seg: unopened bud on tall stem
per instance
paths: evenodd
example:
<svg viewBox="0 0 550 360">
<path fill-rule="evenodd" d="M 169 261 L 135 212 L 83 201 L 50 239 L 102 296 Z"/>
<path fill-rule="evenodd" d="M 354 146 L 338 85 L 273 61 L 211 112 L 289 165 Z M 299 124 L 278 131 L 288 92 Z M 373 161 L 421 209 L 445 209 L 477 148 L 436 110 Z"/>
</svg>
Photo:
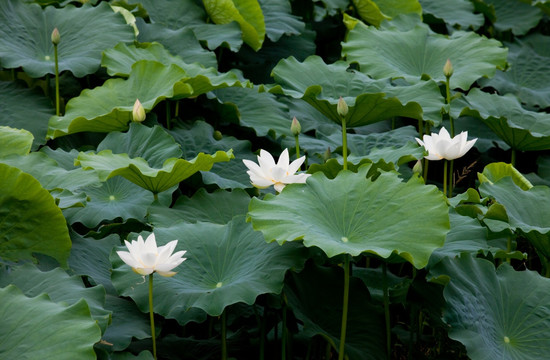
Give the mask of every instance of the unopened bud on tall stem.
<svg viewBox="0 0 550 360">
<path fill-rule="evenodd" d="M 146 115 L 145 110 L 142 105 L 138 99 L 136 99 L 136 101 L 133 107 L 132 115 L 133 117 L 133 121 L 136 122 L 142 122 L 146 119 Z"/>
<path fill-rule="evenodd" d="M 343 118 L 347 116 L 349 110 L 346 101 L 341 97 L 340 96 L 337 106 L 337 111 L 339 115 Z"/>
<path fill-rule="evenodd" d="M 58 45 L 60 42 L 60 34 L 57 28 L 54 28 L 54 29 L 51 34 L 51 40 L 54 45 Z"/>
</svg>

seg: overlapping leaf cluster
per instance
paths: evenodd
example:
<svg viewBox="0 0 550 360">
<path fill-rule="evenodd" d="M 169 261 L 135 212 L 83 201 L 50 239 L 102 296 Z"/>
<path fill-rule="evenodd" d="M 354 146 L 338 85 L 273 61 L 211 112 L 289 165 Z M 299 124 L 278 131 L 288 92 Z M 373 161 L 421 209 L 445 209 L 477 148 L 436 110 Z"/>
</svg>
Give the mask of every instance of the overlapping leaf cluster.
<svg viewBox="0 0 550 360">
<path fill-rule="evenodd" d="M 457 359 L 544 359 L 550 351 L 550 157 L 550 118 L 548 1 L 502 0 L 219 0 L 29 1 L 7 0 L 0 2 L 0 310 L 0 358 L 83 359 L 150 359 L 146 280 L 132 272 L 115 254 L 125 240 L 155 232 L 159 246 L 177 238 L 188 259 L 173 278 L 158 279 L 154 293 L 160 359 L 219 359 L 221 337 L 226 336 L 230 355 L 236 358 L 328 359 L 338 353 L 345 257 L 351 258 L 350 305 L 345 352 L 350 359 L 450 358 Z M 451 116 L 458 130 L 479 139 L 470 154 L 455 161 L 455 196 L 448 199 L 441 193 L 441 164 L 430 162 L 425 180 L 411 169 L 426 154 L 413 138 L 447 124 Z M 286 147 L 294 155 L 295 138 L 289 127 L 294 116 L 301 122 L 300 155 L 306 154 L 307 184 L 290 184 L 280 193 L 252 188 L 242 159 L 255 160 L 260 148 L 277 155 Z M 54 50 L 50 35 L 55 27 L 60 31 L 59 60 L 62 114 L 55 117 Z M 347 126 L 348 170 L 343 167 L 339 98 L 348 103 Z M 452 62 L 451 104 L 446 103 L 443 67 L 448 58 Z M 138 98 L 148 115 L 143 123 L 132 123 L 132 107 Z M 390 355 L 386 349 L 383 304 L 389 300 Z M 228 317 L 227 329 L 221 329 L 220 316 Z"/>
</svg>

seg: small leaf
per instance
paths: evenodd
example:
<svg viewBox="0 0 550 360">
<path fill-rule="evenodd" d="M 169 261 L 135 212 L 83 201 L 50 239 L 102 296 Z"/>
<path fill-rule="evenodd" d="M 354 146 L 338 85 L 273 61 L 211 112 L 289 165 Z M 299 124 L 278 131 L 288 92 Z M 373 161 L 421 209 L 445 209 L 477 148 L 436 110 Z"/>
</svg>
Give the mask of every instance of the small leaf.
<svg viewBox="0 0 550 360">
<path fill-rule="evenodd" d="M 29 131 L 17 129 L 5 126 L 0 126 L 0 158 L 6 157 L 10 155 L 26 155 L 30 152 L 34 137 Z"/>
</svg>

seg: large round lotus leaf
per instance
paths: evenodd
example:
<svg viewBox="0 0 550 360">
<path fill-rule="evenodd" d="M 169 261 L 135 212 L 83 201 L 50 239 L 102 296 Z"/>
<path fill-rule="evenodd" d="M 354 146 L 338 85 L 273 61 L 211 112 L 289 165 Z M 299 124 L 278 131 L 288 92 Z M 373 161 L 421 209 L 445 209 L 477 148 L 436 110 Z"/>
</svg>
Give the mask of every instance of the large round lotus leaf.
<svg viewBox="0 0 550 360">
<path fill-rule="evenodd" d="M 0 315 L 2 322 L 0 329 L 0 353 L 4 359 L 35 359 L 52 360 L 97 359 L 93 348 L 94 344 L 101 340 L 101 331 L 95 321 L 91 318 L 88 306 L 83 298 L 69 307 L 51 302 L 46 294 L 33 298 L 29 298 L 22 294 L 18 288 L 10 284 L 6 288 L 0 289 Z"/>
<path fill-rule="evenodd" d="M 59 71 L 71 71 L 75 76 L 80 77 L 96 72 L 99 67 L 101 58 L 101 52 L 120 42 L 130 42 L 134 40 L 134 35 L 132 27 L 128 26 L 122 16 L 113 12 L 108 3 L 102 3 L 94 7 L 87 5 L 77 8 L 70 5 L 63 8 L 48 6 L 43 9 L 38 5 L 16 0 L 5 0 L 0 3 L 0 57 L 4 68 L 21 68 L 32 77 L 41 77 L 47 74 L 55 74 L 54 49 L 50 36 L 55 27 L 59 30 L 61 40 L 58 46 Z"/>
<path fill-rule="evenodd" d="M 478 89 L 472 89 L 468 95 L 463 98 L 465 102 L 461 115 L 465 115 L 474 117 L 482 121 L 512 148 L 522 151 L 533 151 L 550 149 L 550 115 L 546 113 L 535 112 L 526 110 L 523 108 L 517 98 L 511 94 L 503 96 L 483 92 Z"/>
<path fill-rule="evenodd" d="M 312 338 L 317 335 L 322 335 L 335 349 L 339 348 L 342 313 L 343 271 L 338 268 L 324 268 L 313 266 L 308 266 L 298 274 L 292 273 L 285 285 L 284 293 L 288 299 L 289 306 L 296 318 L 303 322 L 302 335 Z M 383 318 L 382 307 L 372 305 L 369 301 L 370 295 L 361 280 L 353 277 L 350 280 L 350 288 L 349 309 L 345 347 L 346 356 L 351 360 L 364 360 L 385 359 L 385 327 Z"/>
<path fill-rule="evenodd" d="M 177 274 L 170 278 L 155 276 L 154 295 L 155 312 L 167 317 L 180 321 L 187 311 L 198 308 L 213 316 L 219 316 L 227 306 L 240 302 L 252 304 L 259 295 L 267 293 L 281 293 L 286 270 L 301 268 L 306 259 L 305 249 L 298 244 L 290 244 L 298 246 L 280 246 L 274 243 L 267 244 L 260 233 L 254 231 L 249 223 L 245 222 L 244 216 L 238 216 L 225 225 L 209 223 L 178 223 L 166 228 L 155 228 L 157 244 L 162 245 L 174 239 L 180 239 L 175 251 L 186 250 L 186 261 L 176 268 Z M 113 283 L 122 296 L 131 296 L 141 309 L 145 311 L 148 305 L 148 285 L 115 255 L 111 257 L 113 264 Z"/>
<path fill-rule="evenodd" d="M 189 96 L 193 91 L 192 86 L 181 81 L 186 77 L 186 72 L 175 64 L 167 66 L 155 61 L 141 60 L 134 64 L 127 80 L 118 78 L 107 80 L 104 84 L 93 89 L 85 89 L 79 96 L 72 99 L 67 103 L 65 115 L 60 117 L 56 116 L 51 117 L 49 122 L 48 137 L 53 138 L 65 135 L 84 131 L 101 132 L 107 132 L 127 129 L 132 117 L 132 112 L 135 101 L 139 99 L 145 110 L 150 110 L 161 101 L 167 98 Z"/>
<path fill-rule="evenodd" d="M 0 116 L 0 125 L 9 126 L 13 128 L 22 128 L 31 132 L 34 137 L 34 144 L 33 148 L 37 148 L 39 145 L 43 145 L 46 141 L 47 126 L 49 118 L 56 113 L 50 100 L 37 91 L 32 90 L 19 86 L 12 82 L 0 82 L 0 109 L 2 109 Z"/>
<path fill-rule="evenodd" d="M 538 273 L 531 271 L 516 271 L 505 262 L 495 271 L 493 264 L 486 260 L 464 255 L 459 258 L 443 260 L 438 266 L 430 271 L 430 276 L 450 276 L 450 283 L 445 287 L 444 294 L 446 304 L 444 319 L 449 325 L 449 337 L 465 344 L 469 358 L 473 360 L 536 360 L 545 359 L 550 351 L 550 334 L 548 330 L 550 326 L 550 280 L 542 277 Z"/>
<path fill-rule="evenodd" d="M 458 25 L 463 28 L 470 28 L 477 29 L 484 24 L 485 19 L 482 14 L 474 13 L 474 4 L 468 0 L 448 0 L 444 1 L 434 0 L 419 0 L 422 7 L 422 11 L 424 15 L 428 14 L 443 20 L 446 23 L 452 26 Z"/>
<path fill-rule="evenodd" d="M 260 49 L 264 41 L 266 30 L 266 26 L 264 20 L 264 16 L 258 0 L 203 0 L 204 7 L 212 21 L 217 24 L 226 24 L 235 21 L 240 25 L 243 36 L 243 41 L 256 51 Z"/>
<path fill-rule="evenodd" d="M 29 131 L 18 129 L 13 128 L 6 126 L 0 126 L 0 158 L 6 157 L 10 155 L 26 155 L 30 152 L 33 141 L 33 135 Z"/>
<path fill-rule="evenodd" d="M 328 179 L 320 172 L 313 174 L 307 181 L 306 185 L 288 185 L 279 195 L 263 200 L 253 198 L 250 204 L 248 216 L 252 221 L 254 229 L 262 231 L 267 241 L 275 240 L 280 243 L 303 239 L 304 245 L 319 247 L 330 257 L 340 254 L 358 255 L 364 252 L 370 252 L 387 259 L 395 252 L 418 268 L 425 267 L 433 250 L 442 246 L 449 228 L 449 218 L 446 202 L 442 193 L 433 186 L 426 186 L 416 176 L 405 183 L 400 180 L 395 172 L 383 173 L 374 181 L 365 177 L 371 165 L 365 165 L 360 168 L 358 173 L 343 171 L 333 180 Z"/>
<path fill-rule="evenodd" d="M 59 268 L 47 272 L 43 272 L 31 264 L 26 264 L 19 267 L 14 267 L 10 273 L 0 273 L 0 287 L 4 287 L 10 284 L 17 286 L 27 297 L 35 297 L 45 292 L 53 302 L 68 305 L 75 304 L 83 298 L 87 302 L 92 316 L 104 332 L 111 319 L 111 312 L 104 309 L 105 295 L 105 289 L 100 286 L 87 288 L 84 284 L 79 276 L 70 276 L 63 270 Z"/>
<path fill-rule="evenodd" d="M 337 110 L 337 106 L 340 96 L 348 103 L 349 112 L 346 118 L 347 127 L 354 127 L 370 124 L 397 116 L 401 116 L 430 121 L 438 125 L 441 120 L 441 110 L 444 105 L 443 99 L 435 82 L 427 81 L 410 86 L 393 86 L 389 80 L 374 80 L 359 72 L 352 70 L 347 71 L 350 65 L 342 61 L 327 65 L 319 56 L 310 56 L 301 63 L 293 57 L 281 60 L 272 71 L 272 76 L 279 85 L 269 90 L 274 93 L 283 93 L 294 98 L 303 99 L 333 121 L 341 123 Z"/>
<path fill-rule="evenodd" d="M 550 37 L 539 34 L 535 34 L 530 36 L 524 41 L 518 44 L 507 44 L 509 48 L 508 62 L 510 63 L 510 68 L 504 72 L 497 72 L 494 78 L 483 82 L 483 86 L 489 86 L 497 89 L 500 94 L 512 93 L 523 103 L 531 107 L 535 106 L 546 108 L 550 106 L 550 55 L 544 49 L 550 48 Z"/>
<path fill-rule="evenodd" d="M 0 164 L 0 220 L 0 259 L 11 261 L 33 260 L 33 253 L 41 253 L 54 258 L 64 267 L 70 252 L 71 243 L 65 219 L 48 191 L 44 189 L 36 179 L 16 168 L 4 164 Z"/>
<path fill-rule="evenodd" d="M 505 68 L 507 51 L 500 42 L 480 36 L 472 32 L 455 31 L 450 37 L 434 33 L 425 25 L 419 25 L 407 31 L 391 28 L 381 30 L 359 23 L 349 32 L 347 41 L 342 44 L 342 54 L 350 63 L 357 62 L 360 66 L 360 71 L 375 78 L 402 77 L 411 82 L 418 83 L 425 74 L 437 81 L 445 81 L 443 67 L 449 58 L 455 70 L 450 80 L 451 87 L 467 90 L 479 77 L 492 77 L 495 73 L 497 68 Z"/>
<path fill-rule="evenodd" d="M 280 1 L 260 0 L 259 1 L 263 15 L 264 13 L 265 29 L 267 37 L 273 42 L 279 41 L 283 35 L 292 35 L 299 36 L 305 29 L 305 25 L 298 16 L 292 14 L 292 8 L 289 0 Z"/>
<path fill-rule="evenodd" d="M 390 0 L 353 0 L 353 3 L 357 12 L 362 19 L 373 25 L 378 26 L 385 20 L 390 20 L 395 16 L 402 14 L 406 14 L 413 13 L 421 16 L 423 10 L 418 0 L 404 0 L 400 1 Z"/>
<path fill-rule="evenodd" d="M 514 35 L 524 35 L 528 33 L 530 29 L 535 28 L 543 16 L 543 12 L 535 6 L 531 6 L 531 2 L 527 2 L 512 0 L 484 0 L 486 4 L 494 6 L 496 18 L 494 25 L 495 29 L 501 32 L 511 30 Z"/>
<path fill-rule="evenodd" d="M 123 221 L 131 218 L 139 220 L 143 220 L 147 213 L 147 208 L 154 200 L 153 195 L 148 191 L 121 177 L 115 177 L 103 182 L 100 187 L 95 186 L 82 189 L 86 194 L 88 198 L 85 207 L 77 207 L 65 210 L 64 214 L 70 224 L 79 222 L 89 228 L 93 228 L 100 224 L 103 220 L 113 220 L 121 217 Z"/>
</svg>

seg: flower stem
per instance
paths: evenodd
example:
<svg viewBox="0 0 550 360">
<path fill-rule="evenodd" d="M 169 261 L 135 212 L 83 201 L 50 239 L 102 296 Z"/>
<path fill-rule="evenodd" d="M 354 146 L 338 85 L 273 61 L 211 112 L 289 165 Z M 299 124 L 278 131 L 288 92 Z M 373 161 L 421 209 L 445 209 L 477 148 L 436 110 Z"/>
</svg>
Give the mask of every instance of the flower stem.
<svg viewBox="0 0 550 360">
<path fill-rule="evenodd" d="M 344 360 L 345 354 L 345 343 L 347 324 L 348 307 L 349 297 L 350 270 L 350 262 L 349 255 L 345 255 L 344 268 L 344 283 L 343 304 L 340 341 L 339 348 L 339 355 L 338 360 Z"/>
<path fill-rule="evenodd" d="M 454 185 L 453 178 L 454 180 L 453 172 L 454 164 L 454 160 L 450 160 L 449 163 L 449 198 L 453 196 L 453 191 Z"/>
<path fill-rule="evenodd" d="M 171 113 L 170 104 L 168 100 L 166 98 L 165 102 L 166 104 L 165 109 L 166 107 L 166 119 L 167 129 L 170 130 L 171 128 Z"/>
<path fill-rule="evenodd" d="M 388 285 L 387 274 L 387 264 L 384 262 L 382 262 L 383 276 L 383 293 L 384 311 L 385 315 L 386 337 L 386 350 L 388 359 L 390 358 L 391 352 L 391 335 L 390 320 L 389 297 Z"/>
<path fill-rule="evenodd" d="M 297 160 L 300 156 L 299 138 L 299 136 L 297 135 L 295 135 L 296 152 L 296 158 Z"/>
<path fill-rule="evenodd" d="M 448 160 L 445 159 L 444 161 L 444 165 L 443 184 L 443 192 L 445 196 L 447 196 L 447 192 L 448 176 Z"/>
<path fill-rule="evenodd" d="M 151 331 L 153 346 L 153 356 L 155 360 L 157 359 L 156 344 L 155 328 L 154 321 L 153 300 L 153 276 L 154 272 L 149 275 L 149 307 L 150 319 Z"/>
<path fill-rule="evenodd" d="M 222 356 L 222 360 L 226 360 L 227 358 L 227 339 L 226 341 L 227 333 L 227 327 L 226 310 L 224 309 L 221 316 L 221 322 L 222 320 L 221 329 L 222 333 L 221 336 Z"/>
<path fill-rule="evenodd" d="M 450 84 L 450 76 L 446 76 L 446 100 L 448 107 L 448 112 L 450 123 L 451 132 L 450 133 L 451 137 L 454 137 L 455 135 L 454 123 L 453 119 L 451 115 L 451 103 Z"/>
<path fill-rule="evenodd" d="M 54 51 L 55 71 L 55 79 L 56 99 L 56 116 L 60 116 L 60 104 L 59 83 L 59 75 L 58 54 L 58 45 L 54 43 Z"/>
<path fill-rule="evenodd" d="M 347 171 L 347 136 L 346 121 L 344 117 L 342 117 L 342 143 L 343 147 L 342 151 L 343 157 L 343 169 Z"/>
</svg>

